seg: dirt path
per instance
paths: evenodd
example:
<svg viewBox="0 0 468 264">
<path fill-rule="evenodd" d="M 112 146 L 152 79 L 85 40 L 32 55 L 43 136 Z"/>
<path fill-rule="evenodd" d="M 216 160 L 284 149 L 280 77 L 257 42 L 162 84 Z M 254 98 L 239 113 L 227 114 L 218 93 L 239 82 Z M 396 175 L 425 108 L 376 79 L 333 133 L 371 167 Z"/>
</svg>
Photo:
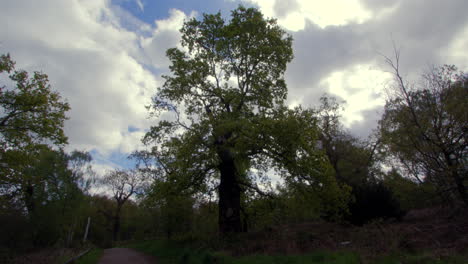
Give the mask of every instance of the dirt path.
<svg viewBox="0 0 468 264">
<path fill-rule="evenodd" d="M 104 250 L 103 254 L 98 264 L 154 264 L 156 263 L 155 259 L 152 257 L 139 252 L 132 249 L 126 248 L 113 248 Z"/>
</svg>

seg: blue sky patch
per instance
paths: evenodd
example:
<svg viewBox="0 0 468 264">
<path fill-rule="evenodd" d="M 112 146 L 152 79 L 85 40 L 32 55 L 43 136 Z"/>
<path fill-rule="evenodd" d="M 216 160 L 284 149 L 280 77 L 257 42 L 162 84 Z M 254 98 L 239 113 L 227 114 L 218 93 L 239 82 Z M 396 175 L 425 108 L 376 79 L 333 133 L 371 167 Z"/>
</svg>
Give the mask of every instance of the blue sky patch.
<svg viewBox="0 0 468 264">
<path fill-rule="evenodd" d="M 142 21 L 151 25 L 154 25 L 154 20 L 166 19 L 169 15 L 169 9 L 175 8 L 182 11 L 186 14 L 190 14 L 192 11 L 196 11 L 200 14 L 205 13 L 214 13 L 221 11 L 224 15 L 228 15 L 230 11 L 234 9 L 239 5 L 239 1 L 221 0 L 208 0 L 204 1 L 182 0 L 163 1 L 159 0 L 152 1 L 148 0 L 140 0 L 144 7 L 142 11 L 137 1 L 138 0 L 112 0 L 112 3 L 117 5 L 124 9 Z"/>
</svg>

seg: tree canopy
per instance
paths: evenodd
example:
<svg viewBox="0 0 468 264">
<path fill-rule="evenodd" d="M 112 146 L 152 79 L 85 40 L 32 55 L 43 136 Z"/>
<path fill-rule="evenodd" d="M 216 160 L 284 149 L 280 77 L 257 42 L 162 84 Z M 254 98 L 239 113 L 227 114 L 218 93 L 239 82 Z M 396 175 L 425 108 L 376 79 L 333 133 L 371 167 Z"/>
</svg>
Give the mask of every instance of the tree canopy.
<svg viewBox="0 0 468 264">
<path fill-rule="evenodd" d="M 1 136 L 0 141 L 3 151 L 7 148 L 22 146 L 47 140 L 55 144 L 62 145 L 66 143 L 67 139 L 63 131 L 64 121 L 68 118 L 64 115 L 70 108 L 68 103 L 64 102 L 58 92 L 52 91 L 48 81 L 48 76 L 40 72 L 35 72 L 31 78 L 25 70 L 14 70 L 15 63 L 11 59 L 9 55 L 2 55 L 0 58 L 0 73 L 10 73 L 9 78 L 16 86 L 3 85 L 0 89 L 0 105 L 1 109 L 0 124 L 0 132 Z"/>
</svg>

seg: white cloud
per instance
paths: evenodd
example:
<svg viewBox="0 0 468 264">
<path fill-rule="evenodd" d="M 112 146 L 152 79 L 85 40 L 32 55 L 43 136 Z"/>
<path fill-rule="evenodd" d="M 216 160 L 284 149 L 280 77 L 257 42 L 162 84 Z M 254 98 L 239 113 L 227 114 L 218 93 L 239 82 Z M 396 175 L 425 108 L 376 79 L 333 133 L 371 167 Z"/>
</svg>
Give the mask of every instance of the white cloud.
<svg viewBox="0 0 468 264">
<path fill-rule="evenodd" d="M 94 150 L 105 157 L 114 152 L 127 153 L 142 147 L 140 141 L 145 131 L 154 120 L 147 120 L 148 113 L 146 107 L 159 84 L 155 75 L 145 67 L 145 55 L 139 46 L 142 36 L 125 28 L 121 9 L 114 6 L 107 0 L 73 0 L 68 1 L 56 0 L 31 1 L 21 0 L 4 2 L 0 11 L 0 23 L 7 26 L 0 27 L 0 53 L 10 52 L 13 59 L 17 61 L 17 67 L 30 71 L 41 70 L 48 74 L 52 88 L 58 91 L 70 103 L 72 110 L 67 114 L 70 118 L 65 125 L 65 130 L 69 140 L 69 149 Z M 155 33 L 155 39 L 163 32 L 177 32 L 185 16 L 182 12 L 174 10 L 168 20 L 159 20 L 151 31 Z M 180 40 L 176 37 L 168 44 L 173 45 Z M 131 132 L 127 131 L 129 126 L 138 130 Z M 116 166 L 107 164 L 106 168 Z"/>
<path fill-rule="evenodd" d="M 457 66 L 461 70 L 468 71 L 468 55 L 467 51 L 468 43 L 468 24 L 454 39 L 450 44 L 449 42 L 447 49 L 445 49 L 441 56 L 445 60 L 447 64 L 453 64 Z"/>
<path fill-rule="evenodd" d="M 179 31 L 185 19 L 194 16 L 175 9 L 168 10 L 168 18 L 156 20 L 152 25 L 144 23 L 108 0 L 44 0 L 38 1 L 17 0 L 3 1 L 0 13 L 0 53 L 10 52 L 18 67 L 29 71 L 42 70 L 48 74 L 53 88 L 58 90 L 71 104 L 70 120 L 66 122 L 66 132 L 69 137 L 70 147 L 85 150 L 93 149 L 105 156 L 113 152 L 126 153 L 141 147 L 140 137 L 156 120 L 148 120 L 145 107 L 161 82 L 153 73 L 167 71 L 168 61 L 165 55 L 167 49 L 179 45 L 180 37 Z M 378 88 L 384 88 L 385 75 L 375 66 L 379 60 L 378 52 L 391 52 L 390 35 L 402 49 L 402 67 L 406 73 L 417 73 L 428 64 L 453 63 L 463 70 L 467 70 L 468 20 L 466 16 L 467 1 L 415 0 L 411 1 L 393 0 L 343 0 L 319 1 L 297 0 L 240 0 L 258 5 L 267 17 L 278 17 L 280 25 L 290 30 L 294 40 L 294 51 L 296 59 L 289 65 L 286 77 L 290 92 L 288 100 L 292 104 L 314 105 L 325 91 L 347 100 L 346 124 L 365 132 L 364 126 L 373 126 L 378 115 L 374 113 L 384 104 Z M 128 126 L 137 130 L 130 133 Z M 135 0 L 137 5 L 144 3 L 139 0 Z M 117 164 L 105 164 L 106 168 Z"/>
<path fill-rule="evenodd" d="M 151 60 L 151 64 L 156 67 L 165 69 L 169 66 L 169 61 L 166 56 L 166 50 L 173 47 L 179 46 L 181 35 L 179 31 L 182 26 L 184 21 L 189 18 L 195 16 L 196 13 L 192 13 L 188 15 L 181 11 L 176 9 L 171 9 L 169 12 L 169 18 L 162 20 L 155 20 L 155 29 L 154 29 L 151 36 L 146 38 L 141 38 L 141 44 L 148 56 Z"/>
<path fill-rule="evenodd" d="M 315 0 L 244 0 L 258 5 L 263 13 L 270 17 L 278 17 L 279 24 L 289 30 L 296 31 L 304 29 L 306 20 L 308 20 L 322 28 L 329 26 L 334 26 L 345 25 L 349 23 L 362 23 L 372 18 L 372 12 L 364 7 L 359 0 L 326 0 L 328 1 Z"/>
<path fill-rule="evenodd" d="M 467 58 L 465 50 L 468 43 L 468 18 L 465 11 L 468 6 L 468 2 L 452 0 L 443 2 L 432 0 L 415 0 L 411 1 L 391 0 L 374 1 L 370 0 L 362 0 L 365 9 L 370 9 L 372 17 L 361 23 L 350 23 L 345 25 L 321 27 L 306 20 L 305 27 L 301 30 L 290 32 L 294 40 L 293 45 L 295 59 L 288 67 L 286 78 L 289 90 L 288 102 L 292 104 L 300 103 L 307 106 L 316 106 L 321 95 L 326 92 L 337 95 L 346 101 L 345 123 L 351 131 L 364 137 L 374 128 L 382 113 L 383 97 L 379 95 L 389 83 L 383 77 L 383 83 L 379 81 L 380 71 L 390 70 L 380 54 L 391 56 L 393 51 L 392 39 L 402 54 L 400 64 L 402 73 L 411 80 L 415 80 L 428 65 L 455 64 L 462 70 L 468 70 Z M 290 13 L 299 12 L 297 7 L 287 9 L 283 17 Z"/>
<path fill-rule="evenodd" d="M 350 127 L 352 123 L 363 121 L 363 116 L 360 114 L 365 111 L 381 107 L 385 104 L 385 96 L 382 92 L 382 88 L 391 81 L 392 76 L 390 74 L 377 69 L 374 69 L 372 65 L 359 65 L 359 64 L 340 71 L 334 72 L 322 80 L 322 84 L 328 86 L 328 90 L 329 94 L 342 98 L 346 101 L 344 106 L 346 110 L 343 114 L 345 126 Z"/>
<path fill-rule="evenodd" d="M 96 174 L 96 178 L 98 179 L 103 177 L 106 173 L 115 169 L 119 167 L 115 164 L 109 163 L 101 163 L 93 162 L 92 165 L 93 170 Z"/>
</svg>

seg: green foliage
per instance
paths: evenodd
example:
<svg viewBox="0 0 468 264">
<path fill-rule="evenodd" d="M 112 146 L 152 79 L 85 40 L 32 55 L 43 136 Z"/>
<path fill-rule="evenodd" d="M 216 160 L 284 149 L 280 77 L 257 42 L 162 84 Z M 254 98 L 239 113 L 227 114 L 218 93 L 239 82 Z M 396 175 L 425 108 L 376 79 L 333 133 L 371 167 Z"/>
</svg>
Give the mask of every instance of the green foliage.
<svg viewBox="0 0 468 264">
<path fill-rule="evenodd" d="M 69 246 L 76 241 L 76 230 L 81 228 L 81 214 L 85 200 L 85 195 L 90 186 L 92 174 L 89 163 L 91 159 L 90 154 L 76 151 L 70 154 L 65 153 L 61 148 L 68 142 L 63 130 L 64 121 L 68 118 L 64 115 L 70 108 L 68 103 L 64 102 L 59 94 L 51 89 L 47 75 L 40 72 L 34 72 L 31 77 L 25 70 L 15 70 L 15 64 L 8 55 L 0 55 L 0 72 L 9 74 L 8 78 L 0 78 L 5 82 L 0 85 L 0 206 L 2 210 L 0 216 L 1 228 L 0 241 L 3 249 L 9 254 L 15 254 L 32 247 L 42 247 L 54 244 Z"/>
<path fill-rule="evenodd" d="M 331 218 L 339 218 L 341 212 L 335 211 L 336 208 L 342 208 L 340 204 L 333 203 L 333 201 L 325 201 L 323 196 L 319 193 L 310 191 L 309 186 L 278 186 L 275 194 L 270 197 L 262 196 L 253 197 L 246 202 L 244 210 L 248 230 L 253 232 L 257 231 L 266 230 L 280 226 L 289 224 L 300 223 L 317 220 L 321 217 L 328 216 Z"/>
<path fill-rule="evenodd" d="M 65 176 L 67 170 L 68 160 L 63 152 L 51 150 L 51 145 L 61 147 L 68 141 L 63 131 L 63 124 L 66 119 L 65 112 L 70 109 L 68 103 L 63 102 L 59 94 L 51 90 L 48 80 L 47 75 L 36 71 L 31 78 L 26 71 L 13 69 L 15 64 L 8 55 L 0 55 L 0 73 L 10 73 L 9 80 L 16 86 L 6 85 L 0 86 L 0 195 L 4 195 L 10 199 L 22 199 L 29 212 L 34 208 L 33 200 L 41 196 L 41 200 L 63 200 L 63 197 L 45 197 L 57 194 L 69 193 L 74 191 L 66 188 L 71 187 L 70 182 L 74 182 L 76 178 Z"/>
<path fill-rule="evenodd" d="M 392 170 L 385 176 L 384 183 L 387 187 L 391 189 L 395 196 L 395 197 L 399 202 L 403 211 L 408 211 L 412 209 L 423 208 L 432 206 L 440 202 L 436 194 L 437 193 L 433 185 L 427 182 L 418 183 L 402 176 L 395 170 Z"/>
<path fill-rule="evenodd" d="M 88 240 L 99 247 L 106 248 L 115 246 L 113 239 L 113 230 L 117 205 L 113 199 L 103 195 L 88 196 L 82 215 L 92 218 L 88 235 Z M 154 210 L 132 200 L 128 200 L 121 208 L 120 215 L 119 239 L 124 241 L 129 240 L 141 240 L 156 236 L 161 224 L 158 214 L 155 214 Z"/>
<path fill-rule="evenodd" d="M 40 142 L 46 140 L 54 144 L 61 145 L 66 143 L 67 139 L 63 131 L 63 125 L 66 118 L 65 114 L 70 108 L 67 102 L 62 102 L 61 97 L 57 92 L 52 91 L 49 84 L 47 75 L 36 71 L 31 78 L 27 72 L 22 70 L 16 71 L 14 68 L 14 64 L 9 55 L 1 55 L 0 64 L 0 73 L 6 72 L 10 73 L 9 78 L 12 82 L 16 83 L 16 87 L 10 87 L 5 85 L 0 87 L 0 106 L 1 110 L 0 123 L 0 128 L 2 152 L 12 147 L 18 147 Z"/>
<path fill-rule="evenodd" d="M 100 247 L 106 248 L 112 246 L 112 227 L 113 215 L 116 206 L 113 200 L 105 196 L 99 196 L 97 195 L 89 197 L 88 206 L 85 214 L 91 217 L 91 223 L 88 238 L 91 242 Z"/>
<path fill-rule="evenodd" d="M 162 121 L 146 135 L 144 143 L 162 143 L 161 147 L 154 149 L 152 153 L 159 163 L 167 166 L 162 173 L 168 177 L 167 181 L 174 182 L 169 176 L 176 174 L 178 185 L 185 189 L 191 186 L 199 190 L 210 184 L 204 174 L 215 175 L 218 161 L 216 155 L 217 148 L 215 142 L 230 135 L 225 144 L 235 152 L 240 174 L 244 174 L 250 164 L 251 154 L 261 126 L 260 122 L 265 121 L 276 103 L 281 105 L 286 95 L 286 86 L 282 78 L 286 65 L 292 58 L 291 40 L 276 24 L 274 20 L 265 20 L 257 10 L 240 8 L 232 12 L 232 19 L 228 25 L 219 15 L 204 15 L 204 21 L 189 20 L 181 30 L 183 37 L 182 45 L 188 48 L 188 54 L 176 48 L 168 50 L 168 56 L 172 63 L 171 70 L 174 76 L 165 76 L 166 81 L 153 99 L 152 113 L 170 110 L 177 114 L 174 122 Z M 184 133 L 173 134 L 178 129 L 183 129 Z M 183 119 L 190 121 L 190 125 L 186 124 Z M 186 112 L 182 117 L 181 108 Z M 232 82 L 231 78 L 236 78 L 237 82 Z"/>
<path fill-rule="evenodd" d="M 190 195 L 173 194 L 157 195 L 151 192 L 148 197 L 142 203 L 151 210 L 157 211 L 158 216 L 157 225 L 152 228 L 158 229 L 158 233 L 170 239 L 177 235 L 190 233 L 192 229 L 192 222 L 194 221 L 195 213 L 194 205 L 195 201 Z M 205 223 L 199 223 L 201 227 Z M 157 192 L 157 187 L 153 191 Z M 201 221 L 208 220 L 209 219 L 204 219 Z M 195 230 L 199 228 L 194 228 Z"/>
<path fill-rule="evenodd" d="M 0 204 L 2 211 L 0 218 L 2 228 L 0 232 L 0 242 L 12 255 L 33 247 L 42 247 L 55 245 L 68 246 L 74 245 L 81 240 L 84 229 L 85 221 L 83 214 L 86 208 L 85 186 L 89 186 L 89 182 L 83 174 L 90 160 L 89 154 L 75 152 L 70 155 L 60 151 L 51 150 L 47 146 L 37 145 L 35 151 L 27 153 L 28 161 L 28 166 L 21 171 L 21 177 L 17 178 L 17 182 L 8 186 L 12 192 L 1 195 Z M 73 163 L 76 166 L 68 166 Z"/>
</svg>

